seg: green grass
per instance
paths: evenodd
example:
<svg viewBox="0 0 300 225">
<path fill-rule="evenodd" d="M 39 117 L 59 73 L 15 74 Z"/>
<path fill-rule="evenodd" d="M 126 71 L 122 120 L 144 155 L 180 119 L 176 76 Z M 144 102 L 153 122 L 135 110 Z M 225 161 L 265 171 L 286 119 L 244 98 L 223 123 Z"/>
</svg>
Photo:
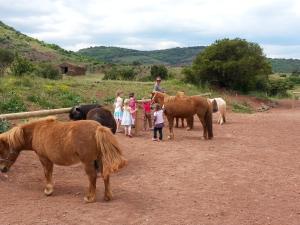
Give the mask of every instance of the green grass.
<svg viewBox="0 0 300 225">
<path fill-rule="evenodd" d="M 8 131 L 11 126 L 10 122 L 9 122 L 6 120 L 4 120 L 0 119 L 0 134 L 4 132 Z"/>
<path fill-rule="evenodd" d="M 246 102 L 240 103 L 236 102 L 232 102 L 232 111 L 238 113 L 253 113 L 254 111 L 250 105 Z"/>
<path fill-rule="evenodd" d="M 102 74 L 97 74 L 95 75 L 91 75 L 76 77 L 65 77 L 61 80 L 51 80 L 33 76 L 16 77 L 12 76 L 8 76 L 0 78 L 0 113 L 11 113 L 15 112 L 54 108 L 69 107 L 82 103 L 91 103 L 112 104 L 114 100 L 116 92 L 120 90 L 124 91 L 124 98 L 127 98 L 130 92 L 135 92 L 137 99 L 141 99 L 143 97 L 150 97 L 153 87 L 153 82 L 116 81 L 106 80 L 102 80 Z M 186 84 L 181 81 L 173 79 L 174 80 L 162 81 L 162 87 L 171 95 L 175 95 L 179 91 L 184 91 L 189 95 L 194 95 L 210 91 L 210 90 L 200 88 L 190 84 Z"/>
</svg>

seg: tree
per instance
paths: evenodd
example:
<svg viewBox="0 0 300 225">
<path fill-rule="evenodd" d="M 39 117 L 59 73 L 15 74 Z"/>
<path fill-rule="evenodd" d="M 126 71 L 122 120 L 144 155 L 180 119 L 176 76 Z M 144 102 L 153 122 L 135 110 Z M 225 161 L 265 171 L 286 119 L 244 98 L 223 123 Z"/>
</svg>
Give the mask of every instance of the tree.
<svg viewBox="0 0 300 225">
<path fill-rule="evenodd" d="M 15 57 L 14 62 L 12 64 L 11 68 L 13 75 L 17 76 L 21 76 L 25 74 L 25 73 L 29 73 L 33 71 L 33 67 L 32 63 L 27 60 L 26 58 L 22 57 L 17 54 Z"/>
<path fill-rule="evenodd" d="M 271 67 L 259 45 L 255 43 L 249 42 L 243 39 L 236 38 L 232 40 L 228 39 L 218 40 L 215 43 L 208 47 L 196 57 L 190 69 L 185 69 L 186 80 L 195 83 L 201 84 L 208 83 L 216 86 L 245 92 L 259 88 L 264 88 L 263 82 L 268 82 L 268 75 L 272 72 Z"/>
<path fill-rule="evenodd" d="M 153 80 L 158 76 L 159 76 L 163 79 L 167 79 L 168 77 L 168 72 L 167 68 L 163 65 L 152 65 L 151 68 L 151 72 L 150 70 L 151 76 L 151 77 Z"/>
<path fill-rule="evenodd" d="M 14 59 L 14 55 L 13 52 L 10 51 L 6 49 L 0 48 L 0 76 L 2 76 L 7 67 L 9 67 L 11 63 L 12 63 Z"/>
</svg>

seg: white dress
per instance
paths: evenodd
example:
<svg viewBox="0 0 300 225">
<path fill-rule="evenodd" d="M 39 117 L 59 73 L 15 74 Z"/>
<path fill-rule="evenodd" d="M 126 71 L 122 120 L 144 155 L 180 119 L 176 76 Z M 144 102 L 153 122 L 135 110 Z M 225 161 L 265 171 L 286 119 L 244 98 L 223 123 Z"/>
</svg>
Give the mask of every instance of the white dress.
<svg viewBox="0 0 300 225">
<path fill-rule="evenodd" d="M 124 106 L 124 109 L 122 119 L 121 125 L 127 126 L 131 126 L 132 124 L 132 117 L 130 111 L 130 107 L 126 107 L 126 109 Z"/>
</svg>

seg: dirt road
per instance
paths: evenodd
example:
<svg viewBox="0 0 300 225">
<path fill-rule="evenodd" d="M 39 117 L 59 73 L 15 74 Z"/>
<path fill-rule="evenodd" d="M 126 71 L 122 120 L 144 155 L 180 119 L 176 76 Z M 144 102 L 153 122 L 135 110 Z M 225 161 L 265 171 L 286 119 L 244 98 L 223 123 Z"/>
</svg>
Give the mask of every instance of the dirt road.
<svg viewBox="0 0 300 225">
<path fill-rule="evenodd" d="M 98 179 L 98 195 L 96 203 L 88 204 L 83 203 L 84 193 L 87 187 L 87 179 L 81 165 L 70 167 L 55 167 L 54 177 L 55 181 L 55 191 L 53 196 L 45 197 L 43 193 L 44 181 L 42 168 L 36 156 L 30 152 L 23 152 L 6 177 L 0 173 L 0 225 L 17 224 L 72 224 L 181 224 L 250 225 L 254 224 L 265 225 L 300 225 L 300 110 L 275 109 L 269 112 L 252 114 L 228 114 L 228 124 L 221 126 L 214 124 L 214 132 L 215 138 L 211 141 L 200 140 L 202 129 L 197 121 L 195 131 L 188 132 L 183 129 L 175 129 L 175 141 L 152 142 L 150 133 L 143 132 L 140 136 L 129 139 L 120 134 L 117 135 L 129 163 L 128 167 L 112 176 L 112 187 L 114 198 L 111 202 L 104 202 L 103 197 L 103 180 Z"/>
</svg>

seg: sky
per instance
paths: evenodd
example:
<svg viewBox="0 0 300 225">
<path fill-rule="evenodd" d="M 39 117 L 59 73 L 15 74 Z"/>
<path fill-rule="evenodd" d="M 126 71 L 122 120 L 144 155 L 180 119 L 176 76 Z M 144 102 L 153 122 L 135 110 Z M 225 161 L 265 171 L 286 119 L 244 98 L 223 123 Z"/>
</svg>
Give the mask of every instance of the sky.
<svg viewBox="0 0 300 225">
<path fill-rule="evenodd" d="M 248 41 L 258 43 L 263 49 L 267 57 L 278 58 L 300 58 L 300 0 L 294 0 L 83 0 L 0 0 L 0 20 L 27 35 L 51 43 L 55 43 L 66 49 L 74 51 L 91 46 L 115 46 L 141 50 L 150 50 L 203 45 L 210 45 L 219 39 L 228 38 L 242 38 Z"/>
</svg>

